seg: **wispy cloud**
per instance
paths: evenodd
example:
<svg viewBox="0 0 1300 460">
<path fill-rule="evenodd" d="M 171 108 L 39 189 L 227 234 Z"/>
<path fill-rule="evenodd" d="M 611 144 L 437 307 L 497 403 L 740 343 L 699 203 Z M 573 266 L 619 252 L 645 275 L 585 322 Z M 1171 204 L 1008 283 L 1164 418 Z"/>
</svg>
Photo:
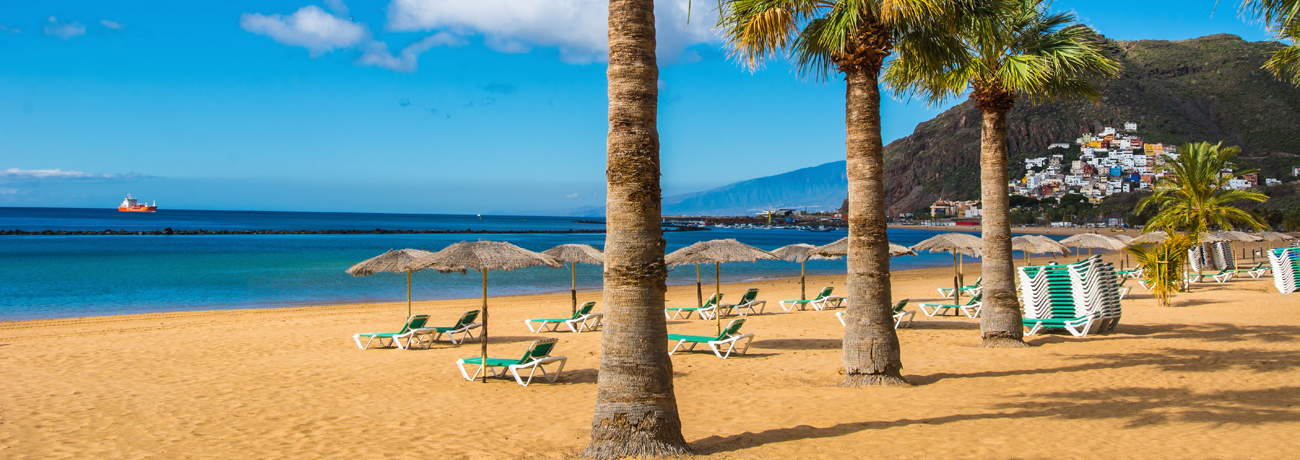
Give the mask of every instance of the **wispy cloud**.
<svg viewBox="0 0 1300 460">
<path fill-rule="evenodd" d="M 107 20 L 101 20 L 100 23 L 105 27 L 115 30 L 123 30 L 126 26 L 125 24 L 113 21 Z"/>
<path fill-rule="evenodd" d="M 21 29 L 17 28 L 0 25 L 0 32 L 5 32 L 13 34 L 17 34 L 21 33 Z"/>
<path fill-rule="evenodd" d="M 389 52 L 387 43 L 372 40 L 362 48 L 366 49 L 356 63 L 363 66 L 371 65 L 395 71 L 409 73 L 415 71 L 418 67 L 418 56 L 431 48 L 439 46 L 459 46 L 464 44 L 464 40 L 452 34 L 444 32 L 440 32 L 420 40 L 405 47 L 395 56 Z"/>
<path fill-rule="evenodd" d="M 332 11 L 337 14 L 342 16 L 349 14 L 349 9 L 343 0 L 324 0 L 324 4 Z"/>
<path fill-rule="evenodd" d="M 8 168 L 10 169 L 0 170 L 0 178 L 19 179 L 44 179 L 48 180 L 69 179 L 131 179 L 154 178 L 154 176 L 133 173 L 123 174 L 95 174 L 78 171 L 66 171 L 59 169 L 46 169 L 26 170 L 15 168 Z"/>
<path fill-rule="evenodd" d="M 19 193 L 19 189 L 7 188 L 0 188 L 0 195 L 13 194 L 15 194 Z"/>
<path fill-rule="evenodd" d="M 365 26 L 331 15 L 315 5 L 309 5 L 288 16 L 277 14 L 265 15 L 258 13 L 245 13 L 241 15 L 240 24 L 243 29 L 256 34 L 267 36 L 280 43 L 293 46 L 306 47 L 313 58 L 334 50 L 342 48 L 351 48 L 361 43 L 369 38 L 369 33 Z"/>
<path fill-rule="evenodd" d="M 486 45 L 500 52 L 511 53 L 527 52 L 536 46 L 558 48 L 562 62 L 587 63 L 606 60 L 608 53 L 607 21 L 608 0 L 393 0 L 388 7 L 388 28 L 397 31 L 443 30 L 461 34 L 481 34 Z M 717 13 L 708 1 L 688 0 L 663 0 L 655 2 L 658 56 L 664 62 L 690 61 L 699 57 L 683 56 L 685 49 L 692 45 L 719 41 L 711 26 L 716 23 Z M 685 21 L 689 10 L 692 21 Z"/>
<path fill-rule="evenodd" d="M 573 193 L 571 194 L 563 196 L 566 198 L 575 198 L 581 195 L 578 194 L 580 193 Z"/>
<path fill-rule="evenodd" d="M 64 23 L 60 24 L 55 16 L 50 16 L 48 19 L 49 24 L 44 26 L 44 31 L 47 36 L 55 36 L 67 40 L 85 34 L 85 27 L 78 22 Z"/>
</svg>

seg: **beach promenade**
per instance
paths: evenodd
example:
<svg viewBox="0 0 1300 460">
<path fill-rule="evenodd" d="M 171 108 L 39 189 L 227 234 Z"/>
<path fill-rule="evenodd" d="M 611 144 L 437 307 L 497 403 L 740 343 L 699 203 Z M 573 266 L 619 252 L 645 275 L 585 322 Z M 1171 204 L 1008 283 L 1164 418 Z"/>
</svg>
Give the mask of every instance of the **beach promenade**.
<svg viewBox="0 0 1300 460">
<path fill-rule="evenodd" d="M 1278 294 L 1267 278 L 1247 279 L 1197 285 L 1170 308 L 1157 308 L 1148 292 L 1137 286 L 1124 303 L 1124 317 L 1116 332 L 1079 339 L 1062 335 L 1031 336 L 1029 349 L 979 349 L 977 319 L 918 317 L 912 328 L 901 330 L 903 374 L 915 387 L 840 389 L 842 327 L 830 311 L 781 312 L 775 301 L 798 298 L 798 279 L 723 284 L 730 301 L 752 286 L 768 301 L 767 314 L 750 318 L 744 330 L 757 335 L 748 355 L 722 360 L 704 352 L 673 355 L 676 393 L 687 441 L 702 458 L 735 459 L 834 458 L 1300 458 L 1300 296 Z M 439 344 L 428 350 L 357 349 L 350 337 L 356 332 L 395 331 L 405 318 L 405 303 L 195 312 L 0 323 L 0 458 L 570 458 L 586 446 L 596 388 L 600 333 L 530 333 L 523 323 L 526 318 L 568 316 L 567 293 L 491 299 L 491 356 L 516 357 L 537 337 L 560 338 L 554 354 L 569 357 L 560 381 L 522 387 L 506 379 L 467 383 L 455 368 L 455 359 L 477 355 L 478 345 Z M 894 298 L 937 300 L 935 288 L 950 285 L 950 267 L 895 272 Z M 434 325 L 451 325 L 464 310 L 478 309 L 478 299 L 416 302 L 415 312 L 430 314 Z M 713 335 L 713 321 L 669 321 L 672 333 Z M 669 306 L 694 306 L 695 286 L 670 287 Z M 810 294 L 828 283 L 842 289 L 844 276 L 811 277 Z M 580 292 L 579 301 L 600 300 L 600 292 Z M 978 265 L 966 265 L 968 281 L 978 275 Z"/>
</svg>

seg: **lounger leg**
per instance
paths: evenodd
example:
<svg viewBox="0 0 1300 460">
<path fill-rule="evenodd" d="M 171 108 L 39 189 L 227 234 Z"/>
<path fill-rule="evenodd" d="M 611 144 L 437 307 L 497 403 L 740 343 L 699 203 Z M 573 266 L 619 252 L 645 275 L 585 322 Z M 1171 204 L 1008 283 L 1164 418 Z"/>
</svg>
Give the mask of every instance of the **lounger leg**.
<svg viewBox="0 0 1300 460">
<path fill-rule="evenodd" d="M 685 340 L 679 340 L 679 341 L 669 353 L 670 355 L 674 354 L 682 348 L 684 343 L 685 343 Z"/>
<path fill-rule="evenodd" d="M 355 334 L 353 338 L 357 346 L 361 349 L 365 349 L 365 346 L 362 345 L 359 340 L 360 334 Z"/>
<path fill-rule="evenodd" d="M 902 327 L 906 327 L 910 328 L 910 326 L 915 316 L 916 312 L 914 311 L 907 311 L 909 312 L 905 312 L 905 316 L 907 316 L 907 320 L 905 325 Z M 899 319 L 902 320 L 901 316 Z"/>
<path fill-rule="evenodd" d="M 1036 334 L 1036 333 L 1042 329 L 1043 323 L 1041 322 L 1036 322 L 1031 328 L 1025 335 L 1027 336 L 1031 336 Z"/>
</svg>

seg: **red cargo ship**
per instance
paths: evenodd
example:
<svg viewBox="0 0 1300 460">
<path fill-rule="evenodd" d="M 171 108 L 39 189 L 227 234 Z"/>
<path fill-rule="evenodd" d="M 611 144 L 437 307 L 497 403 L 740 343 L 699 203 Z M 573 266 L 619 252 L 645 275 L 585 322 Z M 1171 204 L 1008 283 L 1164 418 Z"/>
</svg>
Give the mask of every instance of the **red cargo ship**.
<svg viewBox="0 0 1300 460">
<path fill-rule="evenodd" d="M 121 212 L 156 212 L 157 207 L 156 202 L 152 205 L 138 204 L 136 199 L 129 194 L 119 206 L 118 210 Z"/>
</svg>

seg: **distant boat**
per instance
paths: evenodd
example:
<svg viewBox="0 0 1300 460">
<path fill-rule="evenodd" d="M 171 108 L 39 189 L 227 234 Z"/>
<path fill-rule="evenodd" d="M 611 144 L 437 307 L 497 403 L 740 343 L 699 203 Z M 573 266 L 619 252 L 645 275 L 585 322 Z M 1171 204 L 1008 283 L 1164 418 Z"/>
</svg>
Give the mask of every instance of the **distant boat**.
<svg viewBox="0 0 1300 460">
<path fill-rule="evenodd" d="M 134 198 L 129 194 L 119 206 L 118 209 L 121 212 L 156 212 L 157 207 L 156 202 L 152 205 L 140 204 L 137 203 L 137 199 Z"/>
<path fill-rule="evenodd" d="M 807 231 L 818 232 L 830 232 L 834 230 L 832 227 L 820 226 L 817 227 L 806 227 Z"/>
</svg>

